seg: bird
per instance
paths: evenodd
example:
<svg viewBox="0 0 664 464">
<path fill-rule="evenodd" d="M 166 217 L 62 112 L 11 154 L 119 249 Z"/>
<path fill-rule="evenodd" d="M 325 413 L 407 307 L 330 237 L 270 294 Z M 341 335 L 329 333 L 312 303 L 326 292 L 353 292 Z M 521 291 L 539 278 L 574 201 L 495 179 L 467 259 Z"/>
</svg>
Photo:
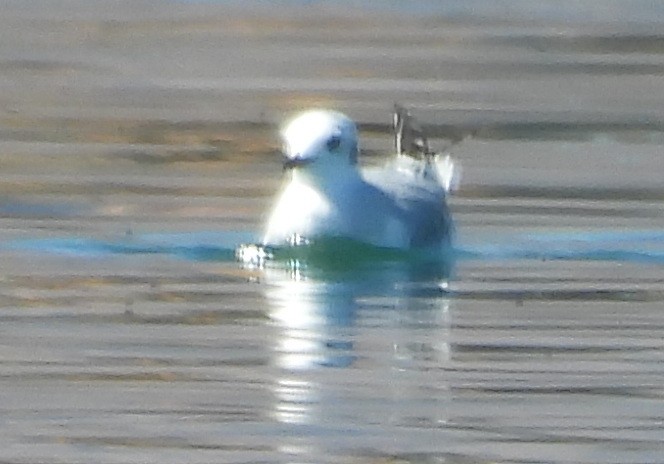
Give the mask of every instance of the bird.
<svg viewBox="0 0 664 464">
<path fill-rule="evenodd" d="M 359 138 L 357 124 L 344 113 L 326 109 L 312 109 L 299 114 L 282 129 L 285 181 L 269 214 L 262 244 L 273 247 L 311 244 L 322 238 L 344 238 L 377 247 L 404 250 L 449 244 L 453 233 L 453 223 L 447 199 L 452 183 L 454 164 L 449 156 L 442 157 L 432 152 L 424 135 L 414 121 L 409 111 L 395 104 L 394 124 L 396 153 L 383 166 L 362 168 L 359 163 Z"/>
</svg>

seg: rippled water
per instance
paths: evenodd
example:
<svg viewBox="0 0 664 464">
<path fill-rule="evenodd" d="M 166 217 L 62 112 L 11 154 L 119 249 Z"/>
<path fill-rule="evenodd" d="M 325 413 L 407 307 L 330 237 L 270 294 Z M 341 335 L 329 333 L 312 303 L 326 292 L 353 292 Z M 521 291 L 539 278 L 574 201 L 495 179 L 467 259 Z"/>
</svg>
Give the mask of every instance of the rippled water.
<svg viewBox="0 0 664 464">
<path fill-rule="evenodd" d="M 0 330 L 0 461 L 10 463 L 57 462 L 417 463 L 524 462 L 589 463 L 652 463 L 664 461 L 664 224 L 661 156 L 664 60 L 658 31 L 647 24 L 476 21 L 423 18 L 330 17 L 313 3 L 291 18 L 240 14 L 206 1 L 186 6 L 149 1 L 94 8 L 73 1 L 49 16 L 31 3 L 9 1 L 0 22 Z M 421 118 L 436 148 L 469 135 L 452 153 L 463 167 L 461 190 L 450 200 L 458 230 L 453 252 L 443 260 L 414 260 L 396 256 L 370 256 L 341 267 L 284 258 L 262 269 L 242 265 L 233 259 L 237 244 L 254 242 L 281 175 L 275 134 L 278 121 L 299 108 L 324 104 L 346 111 L 360 122 L 365 163 L 378 163 L 391 148 L 389 111 L 395 99 L 406 103 Z"/>
</svg>

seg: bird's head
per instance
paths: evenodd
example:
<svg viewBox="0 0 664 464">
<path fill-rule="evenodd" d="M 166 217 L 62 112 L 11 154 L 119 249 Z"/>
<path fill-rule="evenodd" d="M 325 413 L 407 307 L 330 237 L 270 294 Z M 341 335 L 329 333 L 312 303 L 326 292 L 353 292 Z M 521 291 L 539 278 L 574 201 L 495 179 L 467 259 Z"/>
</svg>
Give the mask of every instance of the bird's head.
<svg viewBox="0 0 664 464">
<path fill-rule="evenodd" d="M 290 121 L 282 132 L 285 160 L 283 167 L 318 177 L 329 173 L 355 169 L 358 155 L 358 138 L 356 125 L 351 119 L 339 112 L 326 110 L 312 110 L 301 114 Z"/>
</svg>

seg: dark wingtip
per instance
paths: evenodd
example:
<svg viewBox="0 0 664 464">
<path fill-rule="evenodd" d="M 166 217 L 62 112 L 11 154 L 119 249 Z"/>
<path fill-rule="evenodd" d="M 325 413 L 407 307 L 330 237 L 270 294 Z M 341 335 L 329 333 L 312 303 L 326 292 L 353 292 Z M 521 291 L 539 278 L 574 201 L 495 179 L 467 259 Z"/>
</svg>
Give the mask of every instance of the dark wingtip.
<svg viewBox="0 0 664 464">
<path fill-rule="evenodd" d="M 404 154 L 420 156 L 428 156 L 432 154 L 429 147 L 428 141 L 421 127 L 407 108 L 396 102 L 394 104 L 394 115 L 393 119 L 395 142 L 395 149 L 398 154 Z"/>
</svg>

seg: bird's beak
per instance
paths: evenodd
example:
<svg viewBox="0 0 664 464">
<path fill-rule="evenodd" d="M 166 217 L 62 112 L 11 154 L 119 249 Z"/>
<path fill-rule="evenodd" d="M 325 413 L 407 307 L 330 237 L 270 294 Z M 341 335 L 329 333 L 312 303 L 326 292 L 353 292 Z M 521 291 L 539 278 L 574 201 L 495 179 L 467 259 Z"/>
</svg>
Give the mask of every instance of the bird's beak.
<svg viewBox="0 0 664 464">
<path fill-rule="evenodd" d="M 295 156 L 291 157 L 287 155 L 284 159 L 284 171 L 297 168 L 301 166 L 305 166 L 313 161 L 313 158 L 307 158 L 300 156 Z"/>
<path fill-rule="evenodd" d="M 283 168 L 286 170 L 294 169 L 312 163 L 316 158 L 316 156 L 310 156 L 298 154 L 291 156 L 287 154 L 284 154 Z"/>
</svg>

